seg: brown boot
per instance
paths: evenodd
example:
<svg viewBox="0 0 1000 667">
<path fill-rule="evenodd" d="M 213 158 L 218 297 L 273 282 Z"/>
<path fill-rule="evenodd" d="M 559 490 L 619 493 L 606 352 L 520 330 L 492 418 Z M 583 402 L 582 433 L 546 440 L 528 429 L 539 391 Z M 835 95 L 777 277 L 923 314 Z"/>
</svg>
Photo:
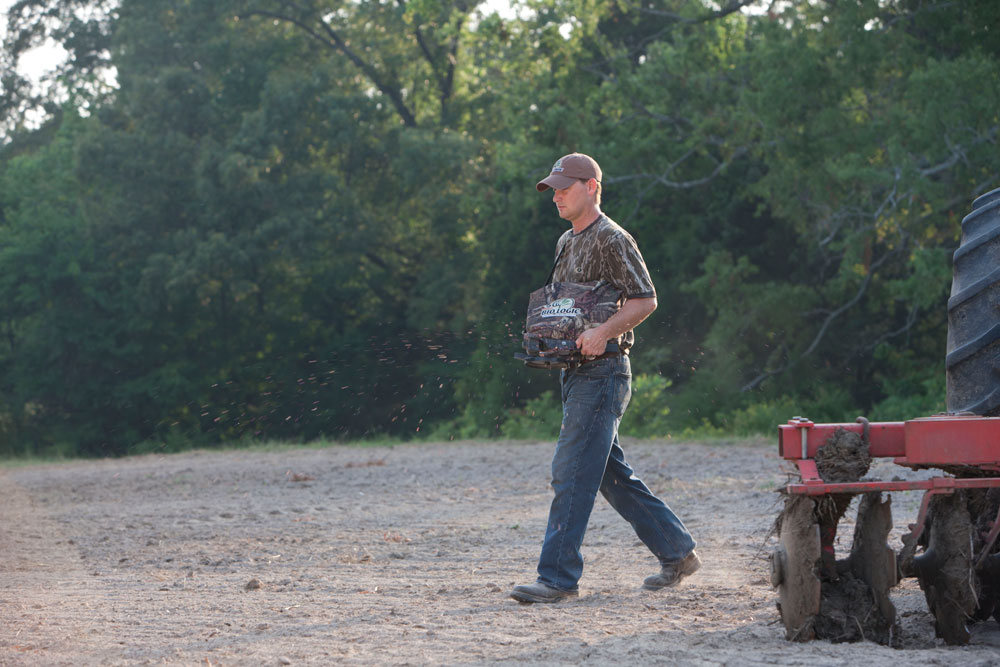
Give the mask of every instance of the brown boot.
<svg viewBox="0 0 1000 667">
<path fill-rule="evenodd" d="M 697 571 L 701 566 L 701 560 L 694 550 L 683 559 L 676 562 L 663 565 L 660 572 L 645 579 L 642 588 L 646 590 L 658 590 L 678 584 L 681 580 Z"/>
<path fill-rule="evenodd" d="M 510 594 L 511 597 L 523 603 L 554 603 L 569 597 L 578 595 L 578 591 L 565 591 L 551 587 L 543 583 L 538 582 L 530 585 L 520 585 L 515 587 Z"/>
</svg>

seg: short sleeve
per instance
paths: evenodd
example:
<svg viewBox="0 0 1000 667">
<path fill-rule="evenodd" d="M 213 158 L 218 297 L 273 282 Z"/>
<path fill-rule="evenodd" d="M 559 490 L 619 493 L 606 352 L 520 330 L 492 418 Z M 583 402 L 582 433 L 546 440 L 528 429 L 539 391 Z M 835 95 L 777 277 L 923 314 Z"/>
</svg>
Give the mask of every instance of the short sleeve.
<svg viewBox="0 0 1000 667">
<path fill-rule="evenodd" d="M 611 281 L 622 293 L 627 298 L 651 298 L 657 296 L 650 275 L 636 243 L 632 237 L 625 232 L 614 235 L 606 247 L 608 264 L 607 273 Z"/>
</svg>

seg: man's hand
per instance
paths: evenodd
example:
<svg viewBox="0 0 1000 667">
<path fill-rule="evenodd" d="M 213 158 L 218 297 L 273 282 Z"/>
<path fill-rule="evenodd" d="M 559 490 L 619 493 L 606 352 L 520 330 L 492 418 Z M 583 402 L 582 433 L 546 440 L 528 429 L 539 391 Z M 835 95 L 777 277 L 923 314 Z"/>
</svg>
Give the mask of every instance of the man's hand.
<svg viewBox="0 0 1000 667">
<path fill-rule="evenodd" d="M 576 340 L 576 346 L 585 357 L 592 357 L 602 355 L 606 350 L 606 346 L 609 339 L 604 337 L 601 332 L 601 327 L 585 330 Z"/>
<path fill-rule="evenodd" d="M 657 303 L 656 297 L 627 299 L 619 311 L 600 326 L 584 331 L 576 340 L 576 345 L 583 355 L 591 357 L 602 355 L 606 350 L 607 342 L 634 328 L 656 309 Z"/>
</svg>

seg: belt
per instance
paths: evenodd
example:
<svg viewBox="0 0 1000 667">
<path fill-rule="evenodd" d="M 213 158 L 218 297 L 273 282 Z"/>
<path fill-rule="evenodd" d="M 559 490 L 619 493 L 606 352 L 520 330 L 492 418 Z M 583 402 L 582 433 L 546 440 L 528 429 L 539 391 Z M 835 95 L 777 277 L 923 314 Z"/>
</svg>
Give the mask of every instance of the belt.
<svg viewBox="0 0 1000 667">
<path fill-rule="evenodd" d="M 620 357 L 624 354 L 618 350 L 614 351 L 610 351 L 598 356 L 590 358 L 583 358 L 577 365 L 580 366 L 593 362 L 609 358 Z"/>
</svg>

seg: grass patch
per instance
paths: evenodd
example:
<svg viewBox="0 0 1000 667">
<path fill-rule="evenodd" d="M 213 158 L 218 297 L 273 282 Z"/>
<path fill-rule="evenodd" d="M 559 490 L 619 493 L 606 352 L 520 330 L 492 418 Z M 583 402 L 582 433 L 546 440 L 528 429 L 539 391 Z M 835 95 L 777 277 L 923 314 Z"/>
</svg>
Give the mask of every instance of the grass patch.
<svg viewBox="0 0 1000 667">
<path fill-rule="evenodd" d="M 384 436 L 373 437 L 349 441 L 343 441 L 323 438 L 305 442 L 269 440 L 265 441 L 250 439 L 230 441 L 209 445 L 191 440 L 186 447 L 180 442 L 165 443 L 149 441 L 130 447 L 128 452 L 124 457 L 102 456 L 70 456 L 62 453 L 46 454 L 31 454 L 0 457 L 0 468 L 21 468 L 40 465 L 112 458 L 123 458 L 153 455 L 168 455 L 199 452 L 206 453 L 248 452 L 261 453 L 277 453 L 305 449 L 319 450 L 335 447 L 370 448 L 390 447 L 403 444 L 404 439 Z"/>
</svg>

